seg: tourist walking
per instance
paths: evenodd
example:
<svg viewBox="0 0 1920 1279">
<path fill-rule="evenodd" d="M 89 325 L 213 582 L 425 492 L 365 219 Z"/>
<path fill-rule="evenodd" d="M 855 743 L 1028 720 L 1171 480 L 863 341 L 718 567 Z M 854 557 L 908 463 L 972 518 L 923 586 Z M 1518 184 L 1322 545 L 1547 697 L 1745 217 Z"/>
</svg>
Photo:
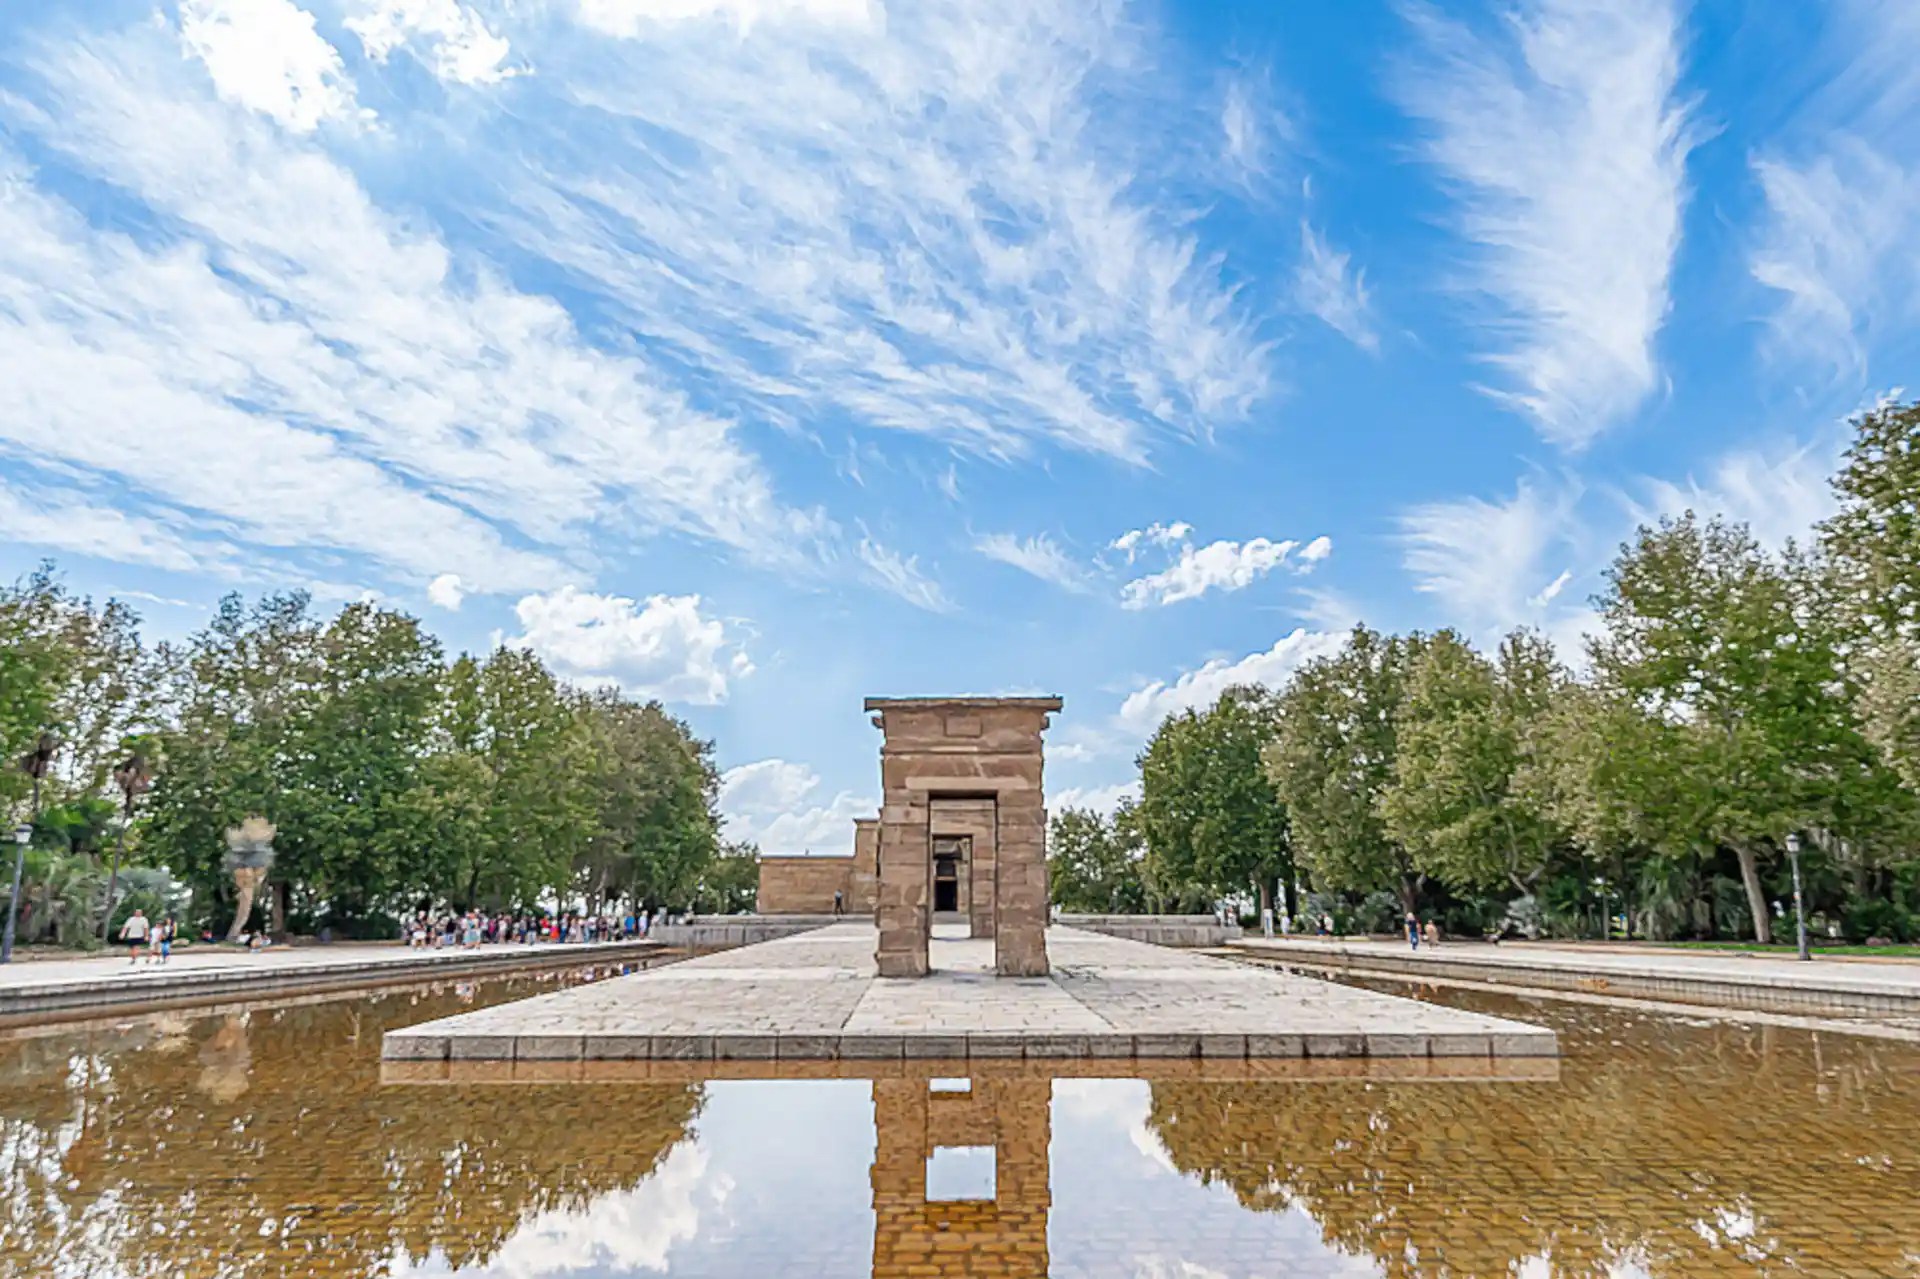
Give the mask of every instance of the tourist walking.
<svg viewBox="0 0 1920 1279">
<path fill-rule="evenodd" d="M 1421 929 L 1420 922 L 1412 911 L 1407 911 L 1404 920 L 1405 933 L 1411 949 L 1417 951 L 1421 937 Z"/>
<path fill-rule="evenodd" d="M 844 916 L 844 898 L 842 890 L 835 890 L 833 897 L 833 914 L 836 919 Z"/>
<path fill-rule="evenodd" d="M 1424 940 L 1429 948 L 1437 948 L 1440 940 L 1440 931 L 1435 921 L 1429 919 L 1424 926 Z"/>
<path fill-rule="evenodd" d="M 151 931 L 151 924 L 141 909 L 136 908 L 125 922 L 119 938 L 130 946 L 130 964 L 138 964 L 141 950 L 146 948 Z"/>
<path fill-rule="evenodd" d="M 158 935 L 159 962 L 164 965 L 170 960 L 171 946 L 177 931 L 177 923 L 174 917 L 168 915 L 160 924 Z"/>
</svg>

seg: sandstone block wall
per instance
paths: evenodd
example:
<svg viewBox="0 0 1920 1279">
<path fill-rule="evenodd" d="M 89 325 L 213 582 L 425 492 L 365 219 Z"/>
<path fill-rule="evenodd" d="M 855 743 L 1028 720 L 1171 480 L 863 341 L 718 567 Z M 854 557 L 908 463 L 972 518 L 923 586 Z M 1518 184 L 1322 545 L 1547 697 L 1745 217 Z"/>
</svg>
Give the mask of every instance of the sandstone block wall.
<svg viewBox="0 0 1920 1279">
<path fill-rule="evenodd" d="M 764 857 L 760 859 L 756 911 L 763 915 L 813 915 L 832 914 L 835 892 L 843 894 L 844 909 L 851 916 L 862 912 L 853 900 L 852 881 L 857 857 L 813 856 Z"/>
<path fill-rule="evenodd" d="M 1044 940 L 1048 912 L 1042 738 L 1050 713 L 1061 709 L 1059 698 L 919 698 L 867 700 L 866 706 L 884 735 L 881 755 L 883 796 L 878 863 L 880 880 L 876 915 L 881 936 L 877 960 L 881 976 L 906 977 L 926 974 L 931 898 L 931 844 L 936 810 L 956 801 L 974 801 L 965 818 L 976 839 L 986 830 L 983 803 L 993 804 L 992 868 L 983 870 L 976 855 L 970 894 L 977 926 L 984 924 L 996 941 L 996 970 L 1003 975 L 1034 976 L 1048 972 Z"/>
<path fill-rule="evenodd" d="M 878 891 L 878 855 L 880 831 L 879 818 L 855 819 L 854 851 L 850 879 L 849 910 L 871 915 L 875 909 Z"/>
</svg>

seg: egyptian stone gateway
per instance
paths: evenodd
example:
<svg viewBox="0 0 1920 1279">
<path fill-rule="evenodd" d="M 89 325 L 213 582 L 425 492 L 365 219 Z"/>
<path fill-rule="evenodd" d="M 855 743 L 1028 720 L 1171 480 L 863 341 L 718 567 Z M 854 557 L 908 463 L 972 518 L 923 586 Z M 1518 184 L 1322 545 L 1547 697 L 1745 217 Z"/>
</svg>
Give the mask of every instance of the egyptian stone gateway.
<svg viewBox="0 0 1920 1279">
<path fill-rule="evenodd" d="M 1045 941 L 1048 910 L 1042 734 L 1063 704 L 1059 697 L 868 698 L 864 706 L 881 732 L 882 805 L 878 830 L 876 887 L 877 971 L 882 978 L 921 977 L 928 973 L 931 930 L 936 918 L 965 919 L 973 935 L 994 940 L 996 973 L 1003 976 L 1034 977 L 1049 973 Z"/>
</svg>

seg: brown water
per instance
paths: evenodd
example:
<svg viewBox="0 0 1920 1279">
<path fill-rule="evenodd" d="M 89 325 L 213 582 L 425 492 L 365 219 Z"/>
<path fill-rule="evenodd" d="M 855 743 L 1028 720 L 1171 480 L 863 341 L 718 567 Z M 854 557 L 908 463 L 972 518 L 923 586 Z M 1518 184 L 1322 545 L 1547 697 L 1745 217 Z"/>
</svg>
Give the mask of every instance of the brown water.
<svg viewBox="0 0 1920 1279">
<path fill-rule="evenodd" d="M 0 1041 L 0 1274 L 42 1276 L 354 1276 L 468 1273 L 508 1276 L 1053 1275 L 1187 1279 L 1284 1275 L 1920 1275 L 1920 1047 L 1862 1038 L 1652 1016 L 1607 1008 L 1455 992 L 1431 997 L 1554 1026 L 1567 1054 L 1556 1082 L 1424 1083 L 974 1079 L 968 1087 L 922 1080 L 673 1084 L 382 1086 L 377 1058 L 383 1030 L 554 988 L 554 979 L 520 979 L 43 1031 Z"/>
</svg>

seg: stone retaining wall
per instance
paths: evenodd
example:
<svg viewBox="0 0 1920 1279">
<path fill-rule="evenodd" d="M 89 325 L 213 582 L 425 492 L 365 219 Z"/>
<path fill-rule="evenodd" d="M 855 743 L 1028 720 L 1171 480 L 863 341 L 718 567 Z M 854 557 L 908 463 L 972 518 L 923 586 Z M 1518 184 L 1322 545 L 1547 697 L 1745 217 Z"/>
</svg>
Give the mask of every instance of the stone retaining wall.
<svg viewBox="0 0 1920 1279">
<path fill-rule="evenodd" d="M 1847 972 L 1844 965 L 1809 966 L 1806 976 L 1788 980 L 1758 973 L 1746 978 L 1721 973 L 1690 975 L 1651 962 L 1625 971 L 1620 966 L 1594 972 L 1561 964 L 1514 962 L 1515 947 L 1501 947 L 1501 960 L 1476 959 L 1471 945 L 1414 954 L 1345 946 L 1337 942 L 1298 940 L 1282 944 L 1245 946 L 1242 953 L 1266 962 L 1318 971 L 1368 976 L 1445 979 L 1523 990 L 1614 996 L 1678 1004 L 1814 1016 L 1883 1018 L 1920 1016 L 1920 994 L 1880 987 Z"/>
<path fill-rule="evenodd" d="M 795 935 L 843 921 L 828 913 L 694 917 L 680 924 L 657 924 L 650 930 L 649 939 L 664 946 L 710 949 L 748 945 Z"/>
<path fill-rule="evenodd" d="M 0 1024 L 57 1020 L 72 1016 L 144 1012 L 258 998 L 358 989 L 531 970 L 558 970 L 578 965 L 652 959 L 666 948 L 656 940 L 563 946 L 492 945 L 476 951 L 424 951 L 370 962 L 345 956 L 337 962 L 305 962 L 283 966 L 181 967 L 156 978 L 143 971 L 135 981 L 124 970 L 97 978 L 0 987 Z"/>
<path fill-rule="evenodd" d="M 1054 921 L 1060 925 L 1151 944 L 1179 947 L 1209 947 L 1223 945 L 1242 938 L 1242 929 L 1236 925 L 1223 925 L 1216 917 L 1209 915 L 1102 915 L 1060 914 Z"/>
</svg>

